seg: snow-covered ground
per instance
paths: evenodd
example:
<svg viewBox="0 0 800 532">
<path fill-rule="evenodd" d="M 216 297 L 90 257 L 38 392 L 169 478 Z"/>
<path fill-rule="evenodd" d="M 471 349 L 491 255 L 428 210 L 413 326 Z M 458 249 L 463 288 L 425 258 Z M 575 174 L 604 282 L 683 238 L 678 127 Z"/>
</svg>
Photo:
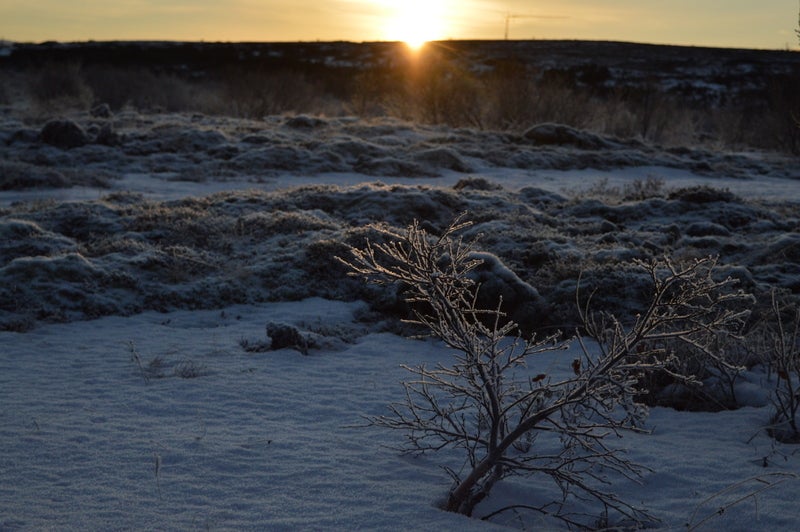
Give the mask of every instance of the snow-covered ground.
<svg viewBox="0 0 800 532">
<path fill-rule="evenodd" d="M 598 303 L 623 313 L 636 311 L 641 280 L 631 273 L 630 260 L 665 254 L 681 258 L 719 254 L 724 272 L 740 279 L 745 290 L 763 293 L 774 287 L 800 291 L 800 167 L 796 160 L 763 154 L 660 148 L 568 130 L 545 137 L 418 126 L 400 122 L 298 117 L 250 121 L 186 115 L 141 115 L 130 111 L 107 119 L 74 116 L 86 135 L 84 145 L 68 149 L 41 142 L 38 130 L 6 116 L 0 127 L 0 383 L 0 530 L 223 529 L 282 530 L 489 530 L 505 527 L 552 530 L 560 525 L 536 515 L 507 513 L 490 523 L 442 512 L 435 506 L 451 485 L 440 465 L 459 467 L 457 455 L 406 457 L 391 448 L 403 436 L 363 426 L 365 417 L 385 413 L 387 404 L 402 399 L 403 364 L 446 363 L 452 355 L 438 343 L 397 336 L 397 305 L 392 296 L 348 278 L 333 257 L 375 235 L 371 223 L 401 227 L 416 218 L 433 232 L 466 210 L 482 243 L 543 296 L 536 309 L 517 304 L 523 326 L 570 327 L 577 276 L 597 290 Z M 652 409 L 648 434 L 628 434 L 614 443 L 649 470 L 639 484 L 614 479 L 612 490 L 660 518 L 659 529 L 678 530 L 726 507 L 705 526 L 707 530 L 796 530 L 800 515 L 796 500 L 800 462 L 795 446 L 775 443 L 763 432 L 771 414 L 766 373 L 758 365 L 740 378 L 742 409 L 712 413 Z M 533 478 L 502 482 L 479 510 L 481 515 L 512 502 L 545 501 L 558 496 L 551 485 Z M 307 356 L 291 348 L 269 350 L 268 323 L 289 323 L 313 340 Z M 548 368 L 568 369 L 571 352 L 547 360 Z M 727 506 L 777 479 L 783 484 Z"/>
<path fill-rule="evenodd" d="M 1 435 L 3 484 L 0 488 L 1 529 L 5 530 L 237 529 L 260 530 L 493 530 L 497 527 L 437 510 L 434 504 L 449 488 L 449 477 L 439 467 L 442 457 L 409 458 L 387 447 L 399 444 L 401 435 L 363 426 L 362 416 L 384 414 L 386 405 L 401 398 L 402 364 L 446 362 L 451 354 L 436 343 L 411 340 L 388 334 L 359 334 L 353 315 L 361 305 L 313 299 L 300 302 L 231 307 L 218 311 L 147 312 L 131 317 L 107 317 L 95 321 L 45 325 L 27 333 L 3 332 L 0 363 Z M 774 446 L 765 435 L 756 435 L 768 416 L 766 408 L 748 407 L 733 412 L 691 413 L 656 407 L 650 416 L 651 435 L 626 434 L 615 446 L 625 447 L 637 462 L 652 469 L 638 484 L 619 482 L 612 489 L 663 519 L 663 529 L 680 530 L 703 500 L 736 483 L 775 473 L 800 473 L 800 466 L 791 446 Z M 793 480 L 741 503 L 710 522 L 709 530 L 794 530 L 800 514 L 795 500 L 800 481 Z M 307 357 L 292 349 L 249 353 L 242 348 L 241 339 L 263 340 L 265 323 L 274 321 L 302 324 L 328 335 Z M 531 479 L 499 486 L 489 509 L 509 500 L 541 500 L 554 490 Z M 760 486 L 754 481 L 702 506 L 697 520 Z M 527 514 L 526 527 L 551 529 L 556 525 Z M 175 368 L 193 367 L 190 379 L 177 376 Z M 505 517 L 508 526 L 519 526 L 514 515 Z M 135 352 L 147 370 L 143 372 L 131 355 Z M 570 352 L 561 354 L 565 365 L 573 358 Z"/>
</svg>

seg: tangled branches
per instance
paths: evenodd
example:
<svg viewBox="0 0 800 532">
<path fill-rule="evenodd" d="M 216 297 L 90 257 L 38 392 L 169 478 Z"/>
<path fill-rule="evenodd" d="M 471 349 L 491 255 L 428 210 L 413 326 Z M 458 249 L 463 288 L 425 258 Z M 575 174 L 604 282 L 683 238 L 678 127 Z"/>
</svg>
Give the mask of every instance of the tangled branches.
<svg viewBox="0 0 800 532">
<path fill-rule="evenodd" d="M 455 351 L 451 365 L 405 367 L 412 376 L 405 384 L 405 400 L 390 406 L 390 414 L 369 419 L 373 425 L 401 430 L 406 436 L 404 451 L 416 453 L 454 449 L 464 452 L 467 467 L 463 472 L 449 471 L 455 481 L 443 508 L 470 516 L 500 480 L 511 476 L 545 475 L 561 489 L 562 500 L 527 508 L 559 518 L 571 525 L 586 525 L 565 508 L 570 496 L 601 504 L 603 513 L 638 524 L 653 519 L 645 511 L 628 504 L 606 489 L 612 477 L 635 479 L 645 470 L 608 445 L 606 436 L 626 430 L 640 430 L 648 409 L 635 402 L 640 378 L 645 372 L 667 368 L 674 355 L 665 349 L 673 339 L 713 355 L 710 345 L 716 333 L 738 326 L 747 314 L 735 308 L 741 294 L 727 292 L 729 280 L 719 282 L 712 280 L 713 259 L 703 259 L 681 268 L 667 261 L 639 265 L 650 273 L 654 287 L 652 303 L 628 328 L 615 316 L 591 314 L 586 303 L 581 308 L 585 336 L 599 343 L 599 355 L 580 340 L 580 355 L 567 363 L 569 371 L 542 373 L 529 368 L 537 356 L 569 347 L 555 338 L 521 338 L 516 324 L 503 313 L 501 299 L 493 309 L 476 308 L 477 285 L 469 275 L 480 263 L 473 253 L 474 242 L 465 243 L 456 233 L 470 225 L 459 217 L 439 237 L 431 238 L 415 221 L 403 232 L 382 229 L 387 242 L 352 250 L 351 260 L 340 259 L 356 275 L 378 284 L 401 283 L 414 314 L 412 320 Z"/>
</svg>

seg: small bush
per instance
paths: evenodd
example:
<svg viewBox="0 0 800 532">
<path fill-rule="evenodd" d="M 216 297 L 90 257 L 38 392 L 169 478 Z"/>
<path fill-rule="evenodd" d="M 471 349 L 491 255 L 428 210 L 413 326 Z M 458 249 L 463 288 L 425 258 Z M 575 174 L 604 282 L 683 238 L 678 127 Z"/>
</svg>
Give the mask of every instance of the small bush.
<svg viewBox="0 0 800 532">
<path fill-rule="evenodd" d="M 268 337 L 265 339 L 252 339 L 244 338 L 240 339 L 239 344 L 244 351 L 248 353 L 262 353 L 267 352 L 271 350 L 271 341 Z"/>
<path fill-rule="evenodd" d="M 773 291 L 771 298 L 771 306 L 767 315 L 753 334 L 757 347 L 774 376 L 775 385 L 771 395 L 774 411 L 768 430 L 769 434 L 778 441 L 792 443 L 800 443 L 800 421 L 797 416 L 800 411 L 800 306 L 790 300 L 787 295 Z"/>
<path fill-rule="evenodd" d="M 205 366 L 190 359 L 184 359 L 176 364 L 173 369 L 173 374 L 177 377 L 184 379 L 191 379 L 203 376 L 208 375 L 208 370 Z"/>
<path fill-rule="evenodd" d="M 663 178 L 652 176 L 648 176 L 645 180 L 637 179 L 624 185 L 623 190 L 623 199 L 627 201 L 641 201 L 656 197 L 662 197 L 664 194 L 663 189 L 665 182 Z"/>
<path fill-rule="evenodd" d="M 29 93 L 36 104 L 46 111 L 54 112 L 66 108 L 88 109 L 92 103 L 93 95 L 90 87 L 86 84 L 82 75 L 82 69 L 78 63 L 48 63 L 37 70 L 28 74 Z"/>
<path fill-rule="evenodd" d="M 641 376 L 669 368 L 675 357 L 662 343 L 667 340 L 689 345 L 710 357 L 717 356 L 711 346 L 717 335 L 739 324 L 747 314 L 728 307 L 741 295 L 725 293 L 729 281 L 716 282 L 710 277 L 714 264 L 710 259 L 679 266 L 667 261 L 639 264 L 650 276 L 653 287 L 652 304 L 627 327 L 611 314 L 594 314 L 582 305 L 583 330 L 600 345 L 600 356 L 593 355 L 581 342 L 583 356 L 571 360 L 571 377 L 523 370 L 531 357 L 565 347 L 553 338 L 521 338 L 516 322 L 509 321 L 502 309 L 502 298 L 494 308 L 476 308 L 478 287 L 469 274 L 482 262 L 473 258 L 472 243 L 465 243 L 454 234 L 470 225 L 456 220 L 437 238 L 431 238 L 415 221 L 403 234 L 386 230 L 386 244 L 367 244 L 364 249 L 352 249 L 352 261 L 342 260 L 355 275 L 379 284 L 398 283 L 405 287 L 405 298 L 414 310 L 413 322 L 456 351 L 451 365 L 405 367 L 413 376 L 405 384 L 405 400 L 391 406 L 389 415 L 369 419 L 372 425 L 405 431 L 405 450 L 416 454 L 452 448 L 465 453 L 465 471 L 448 470 L 455 482 L 442 508 L 470 516 L 498 482 L 512 475 L 545 475 L 562 490 L 563 501 L 523 508 L 559 518 L 569 526 L 591 527 L 569 513 L 566 503 L 571 497 L 598 502 L 605 509 L 604 520 L 611 527 L 614 519 L 642 526 L 653 519 L 644 510 L 634 507 L 604 489 L 611 475 L 634 479 L 643 469 L 606 445 L 605 436 L 640 427 L 647 410 L 635 401 Z M 690 382 L 694 375 L 674 375 Z"/>
<path fill-rule="evenodd" d="M 673 200 L 678 200 L 690 203 L 701 204 L 721 202 L 719 203 L 726 203 L 741 202 L 741 199 L 727 189 L 720 189 L 704 185 L 700 185 L 677 189 L 669 193 L 668 199 Z"/>
<path fill-rule="evenodd" d="M 43 187 L 53 188 L 68 187 L 70 184 L 66 177 L 60 172 L 44 167 L 37 166 L 21 162 L 1 160 L 0 163 L 0 190 L 19 190 Z"/>
<path fill-rule="evenodd" d="M 283 71 L 262 70 L 249 72 L 236 72 L 224 77 L 221 83 L 221 89 L 226 103 L 225 112 L 234 116 L 259 119 L 268 116 L 290 112 L 299 113 L 315 113 L 323 109 L 323 90 L 301 73 L 289 70 Z"/>
<path fill-rule="evenodd" d="M 603 177 L 598 179 L 588 187 L 569 190 L 567 192 L 571 194 L 574 199 L 595 198 L 610 202 L 629 201 L 643 201 L 651 198 L 662 197 L 665 195 L 663 188 L 665 182 L 662 178 L 655 176 L 648 176 L 645 180 L 637 179 L 625 184 L 622 187 L 610 185 L 608 178 Z"/>
<path fill-rule="evenodd" d="M 800 70 L 796 72 L 771 80 L 769 88 L 769 110 L 766 114 L 765 121 L 766 126 L 763 130 L 764 138 L 772 140 L 765 145 L 773 146 L 779 150 L 795 154 L 800 154 L 800 129 L 797 124 L 800 119 Z"/>
<path fill-rule="evenodd" d="M 430 124 L 444 124 L 454 127 L 482 127 L 483 123 L 482 87 L 479 79 L 466 69 L 454 61 L 448 60 L 436 52 L 424 56 L 410 69 L 403 91 L 391 102 L 386 105 L 388 112 L 407 120 L 413 120 Z"/>
<path fill-rule="evenodd" d="M 7 105 L 11 103 L 11 96 L 10 91 L 9 84 L 6 80 L 8 73 L 6 72 L 0 72 L 0 105 Z"/>
<path fill-rule="evenodd" d="M 191 359 L 185 358 L 177 362 L 171 362 L 164 356 L 159 355 L 152 358 L 148 361 L 144 360 L 138 351 L 134 342 L 129 342 L 129 350 L 131 362 L 135 364 L 140 374 L 147 384 L 154 379 L 163 379 L 172 376 L 184 379 L 191 379 L 201 377 L 209 374 L 207 367 Z"/>
<path fill-rule="evenodd" d="M 91 88 L 96 104 L 107 104 L 114 112 L 128 106 L 144 111 L 157 111 L 180 112 L 184 111 L 213 112 L 217 107 L 217 101 L 223 99 L 219 96 L 215 85 L 207 81 L 195 81 L 167 73 L 160 73 L 144 67 L 118 67 L 107 65 L 96 65 L 82 69 L 86 84 Z"/>
</svg>

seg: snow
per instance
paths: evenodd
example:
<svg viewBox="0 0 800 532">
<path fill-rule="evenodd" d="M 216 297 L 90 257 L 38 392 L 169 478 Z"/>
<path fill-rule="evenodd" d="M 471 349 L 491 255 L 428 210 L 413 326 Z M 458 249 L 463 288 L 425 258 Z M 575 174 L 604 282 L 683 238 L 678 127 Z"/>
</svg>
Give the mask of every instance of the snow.
<svg viewBox="0 0 800 532">
<path fill-rule="evenodd" d="M 388 333 L 355 334 L 304 356 L 292 349 L 252 353 L 242 349 L 241 339 L 263 337 L 265 323 L 275 319 L 311 328 L 323 323 L 329 332 L 357 326 L 354 317 L 364 305 L 311 299 L 300 302 L 232 307 L 217 311 L 146 312 L 130 317 L 109 317 L 90 322 L 46 325 L 26 333 L 1 332 L 0 380 L 2 468 L 4 480 L 0 493 L 3 530 L 80 529 L 194 529 L 418 530 L 441 529 L 492 530 L 494 526 L 437 510 L 433 505 L 450 483 L 446 474 L 437 467 L 436 457 L 408 458 L 390 449 L 400 435 L 363 427 L 363 416 L 383 414 L 387 404 L 401 397 L 402 364 L 447 362 L 448 350 L 432 342 L 405 339 Z M 800 473 L 792 448 L 776 446 L 757 433 L 766 420 L 766 409 L 747 407 L 732 412 L 692 413 L 654 408 L 649 419 L 650 435 L 626 434 L 620 443 L 635 460 L 651 469 L 638 485 L 619 482 L 614 489 L 657 514 L 666 529 L 679 529 L 702 500 L 736 482 L 771 473 Z M 792 530 L 799 516 L 794 494 L 798 484 L 794 481 L 739 504 L 711 523 L 733 530 Z M 538 497 L 536 482 L 516 480 L 497 492 L 500 499 L 510 489 L 515 497 Z M 161 358 L 158 376 L 146 379 L 131 355 L 134 351 L 146 366 L 152 359 Z M 172 368 L 188 361 L 201 370 L 196 378 L 175 377 Z M 573 355 L 565 353 L 558 358 L 566 365 Z"/>
<path fill-rule="evenodd" d="M 461 467 L 457 454 L 405 457 L 395 450 L 403 435 L 365 426 L 364 417 L 387 413 L 387 405 L 402 398 L 403 365 L 448 363 L 452 354 L 439 343 L 399 336 L 396 295 L 346 278 L 332 257 L 377 236 L 368 225 L 381 221 L 399 229 L 415 218 L 434 231 L 465 209 L 475 224 L 467 236 L 482 234 L 478 250 L 491 261 L 479 274 L 524 298 L 519 306 L 561 327 L 573 306 L 577 274 L 600 289 L 595 297 L 622 313 L 636 310 L 638 279 L 625 263 L 666 252 L 686 256 L 720 253 L 723 266 L 753 291 L 778 286 L 797 292 L 800 282 L 798 247 L 800 189 L 796 161 L 770 154 L 674 150 L 570 134 L 579 144 L 553 145 L 496 133 L 347 118 L 275 117 L 260 121 L 186 115 L 141 115 L 132 111 L 110 118 L 121 144 L 63 149 L 39 143 L 12 119 L 1 123 L 5 167 L 36 169 L 32 183 L 0 192 L 0 530 L 84 529 L 431 530 L 557 529 L 560 524 L 535 514 L 505 514 L 490 523 L 444 512 L 435 507 L 451 485 L 442 465 Z M 762 429 L 770 421 L 769 376 L 757 365 L 737 380 L 741 409 L 711 413 L 652 408 L 648 434 L 626 434 L 614 443 L 647 469 L 639 484 L 615 478 L 611 490 L 659 517 L 658 530 L 678 530 L 726 507 L 705 529 L 793 531 L 800 516 L 795 496 L 800 468 L 795 446 L 773 442 Z M 483 514 L 513 502 L 546 501 L 559 496 L 549 484 L 534 478 L 505 480 L 478 509 Z M 273 350 L 265 330 L 269 323 L 289 324 L 311 340 L 307 356 L 290 347 Z M 651 197 L 626 199 L 626 186 L 655 177 L 663 184 Z M 570 351 L 539 360 L 550 371 L 569 370 Z M 785 480 L 782 485 L 725 506 L 763 486 L 756 478 Z M 61 188 L 47 188 L 38 177 L 59 171 Z M 94 118 L 75 117 L 88 132 Z M 107 177 L 87 186 L 86 174 Z M 597 511 L 574 500 L 575 511 Z"/>
<path fill-rule="evenodd" d="M 429 463 L 407 459 L 382 446 L 392 444 L 391 436 L 361 427 L 363 415 L 380 414 L 388 397 L 398 392 L 400 352 L 431 356 L 432 348 L 385 334 L 366 335 L 346 347 L 304 356 L 291 349 L 249 354 L 238 345 L 242 337 L 263 335 L 264 322 L 273 319 L 314 322 L 323 318 L 328 325 L 350 321 L 357 305 L 315 300 L 291 304 L 230 308 L 220 312 L 145 313 L 129 318 L 110 317 L 84 325 L 76 338 L 74 325 L 49 325 L 26 334 L 2 333 L 2 454 L 3 487 L 0 491 L 2 530 L 65 529 L 359 529 L 393 529 L 413 515 L 418 526 L 457 527 L 482 531 L 483 525 L 436 510 L 431 503 L 448 483 L 444 474 Z M 146 364 L 155 357 L 163 357 L 164 377 L 145 380 L 130 356 L 133 348 Z M 180 378 L 169 373 L 171 364 L 187 360 L 205 369 L 199 378 Z"/>
</svg>

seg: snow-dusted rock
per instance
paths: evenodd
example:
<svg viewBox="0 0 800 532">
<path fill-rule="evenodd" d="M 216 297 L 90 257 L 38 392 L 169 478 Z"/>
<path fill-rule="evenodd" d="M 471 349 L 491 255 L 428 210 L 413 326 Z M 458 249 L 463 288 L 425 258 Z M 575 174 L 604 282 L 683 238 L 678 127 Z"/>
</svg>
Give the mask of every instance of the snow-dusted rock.
<svg viewBox="0 0 800 532">
<path fill-rule="evenodd" d="M 448 148 L 434 148 L 421 151 L 414 155 L 414 159 L 418 162 L 430 165 L 435 168 L 439 168 L 451 170 L 462 173 L 467 173 L 473 170 L 456 151 Z"/>
<path fill-rule="evenodd" d="M 107 103 L 101 103 L 91 108 L 90 115 L 95 118 L 111 118 L 113 115 L 111 108 Z"/>
<path fill-rule="evenodd" d="M 523 331 L 528 332 L 535 330 L 544 323 L 548 309 L 546 302 L 535 288 L 521 279 L 516 273 L 506 266 L 498 256 L 487 252 L 473 252 L 469 258 L 479 260 L 481 264 L 474 270 L 469 275 L 479 286 L 477 306 L 484 309 L 496 309 L 498 304 L 502 301 L 501 310 L 507 314 L 509 318 L 517 323 Z"/>
<path fill-rule="evenodd" d="M 599 149 L 611 147 L 613 143 L 597 135 L 568 126 L 561 124 L 545 123 L 536 125 L 530 128 L 523 133 L 523 138 L 539 145 L 568 145 L 583 149 Z"/>
</svg>

